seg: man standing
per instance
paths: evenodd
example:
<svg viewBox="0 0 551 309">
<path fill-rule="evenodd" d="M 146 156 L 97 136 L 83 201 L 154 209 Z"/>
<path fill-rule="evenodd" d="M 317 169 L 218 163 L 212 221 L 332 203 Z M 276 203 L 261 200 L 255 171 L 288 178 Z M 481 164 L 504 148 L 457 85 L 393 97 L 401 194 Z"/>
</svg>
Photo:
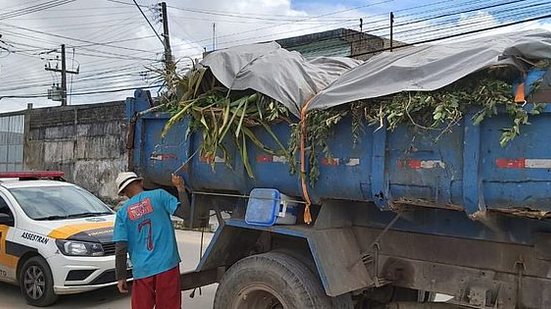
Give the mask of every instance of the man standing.
<svg viewBox="0 0 551 309">
<path fill-rule="evenodd" d="M 171 215 L 184 218 L 189 206 L 189 202 L 182 177 L 172 175 L 173 185 L 177 188 L 181 203 L 171 194 L 163 190 L 144 191 L 143 184 L 143 179 L 132 172 L 123 172 L 118 175 L 116 181 L 119 195 L 125 195 L 129 198 L 117 212 L 114 231 L 114 241 L 116 245 L 116 275 L 118 282 L 118 288 L 121 293 L 128 293 L 127 280 L 127 252 L 133 265 L 133 274 L 134 280 L 131 301 L 133 309 L 151 309 L 155 307 L 164 309 L 181 308 L 181 298 L 179 265 L 180 261 Z"/>
</svg>

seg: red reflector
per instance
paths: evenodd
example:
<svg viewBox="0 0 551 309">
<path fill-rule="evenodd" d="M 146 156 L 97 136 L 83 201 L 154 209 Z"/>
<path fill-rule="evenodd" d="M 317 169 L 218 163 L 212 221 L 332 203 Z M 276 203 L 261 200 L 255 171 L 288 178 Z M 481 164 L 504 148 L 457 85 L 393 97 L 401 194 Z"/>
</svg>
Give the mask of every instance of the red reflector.
<svg viewBox="0 0 551 309">
<path fill-rule="evenodd" d="M 338 166 L 339 164 L 339 159 L 334 158 L 328 159 L 329 158 L 324 158 L 321 160 L 321 164 L 325 166 Z"/>
<path fill-rule="evenodd" d="M 269 155 L 259 155 L 256 157 L 256 161 L 260 163 L 269 163 L 273 162 L 273 156 Z"/>
<path fill-rule="evenodd" d="M 407 167 L 411 169 L 421 169 L 422 167 L 422 161 L 420 160 L 408 160 L 407 163 Z"/>
<path fill-rule="evenodd" d="M 421 169 L 422 167 L 422 161 L 420 160 L 398 160 L 397 162 L 398 168 Z"/>
<path fill-rule="evenodd" d="M 526 167 L 525 160 L 526 159 L 497 159 L 496 161 L 496 166 L 499 168 L 522 169 Z"/>
<path fill-rule="evenodd" d="M 64 172 L 58 171 L 24 171 L 22 172 L 0 172 L 0 178 L 60 178 L 64 176 Z"/>
</svg>

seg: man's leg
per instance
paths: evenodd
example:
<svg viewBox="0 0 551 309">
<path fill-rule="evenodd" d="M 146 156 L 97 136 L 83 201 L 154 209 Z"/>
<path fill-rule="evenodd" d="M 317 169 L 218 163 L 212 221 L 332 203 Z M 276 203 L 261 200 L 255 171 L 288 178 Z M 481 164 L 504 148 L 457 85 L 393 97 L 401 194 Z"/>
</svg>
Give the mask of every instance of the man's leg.
<svg viewBox="0 0 551 309">
<path fill-rule="evenodd" d="M 157 275 L 156 278 L 156 302 L 157 308 L 168 309 L 181 309 L 181 296 L 180 279 L 180 275 L 179 266 L 176 267 L 172 269 Z"/>
<path fill-rule="evenodd" d="M 132 285 L 131 298 L 131 304 L 132 309 L 153 309 L 155 305 L 155 276 L 141 279 L 135 279 Z"/>
</svg>

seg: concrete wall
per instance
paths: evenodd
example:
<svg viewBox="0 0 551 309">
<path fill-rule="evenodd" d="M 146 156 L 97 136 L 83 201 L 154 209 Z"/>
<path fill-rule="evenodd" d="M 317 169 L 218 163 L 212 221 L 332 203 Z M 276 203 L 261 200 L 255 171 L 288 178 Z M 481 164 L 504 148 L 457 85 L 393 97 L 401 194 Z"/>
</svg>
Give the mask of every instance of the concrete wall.
<svg viewBox="0 0 551 309">
<path fill-rule="evenodd" d="M 120 171 L 126 170 L 127 166 L 126 135 L 126 122 L 124 112 L 124 101 L 98 104 L 34 109 L 26 111 L 24 159 L 25 170 L 60 170 L 64 172 L 68 181 L 75 183 L 87 189 L 105 201 L 111 203 L 116 203 L 119 199 L 116 193 L 115 178 Z"/>
</svg>

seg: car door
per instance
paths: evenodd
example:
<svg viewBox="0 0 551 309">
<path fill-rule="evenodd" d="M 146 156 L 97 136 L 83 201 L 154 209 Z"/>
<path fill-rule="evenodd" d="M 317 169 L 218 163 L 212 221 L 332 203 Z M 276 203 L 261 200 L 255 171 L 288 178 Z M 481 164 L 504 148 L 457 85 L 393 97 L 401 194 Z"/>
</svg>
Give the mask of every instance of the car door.
<svg viewBox="0 0 551 309">
<path fill-rule="evenodd" d="M 18 260 L 17 256 L 11 254 L 10 242 L 13 241 L 13 235 L 15 235 L 15 223 L 13 209 L 8 204 L 4 196 L 0 193 L 0 266 L 0 281 L 4 281 L 11 282 L 16 281 L 16 269 Z"/>
</svg>

